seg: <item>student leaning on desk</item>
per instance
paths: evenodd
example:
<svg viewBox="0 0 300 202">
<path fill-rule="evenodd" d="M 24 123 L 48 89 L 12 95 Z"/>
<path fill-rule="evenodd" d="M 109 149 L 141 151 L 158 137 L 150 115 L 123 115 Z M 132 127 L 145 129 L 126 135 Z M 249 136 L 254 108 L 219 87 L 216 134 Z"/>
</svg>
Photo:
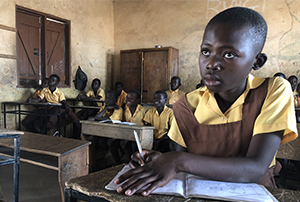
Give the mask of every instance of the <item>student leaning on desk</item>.
<svg viewBox="0 0 300 202">
<path fill-rule="evenodd" d="M 197 175 L 208 179 L 233 182 L 253 182 L 272 187 L 276 186 L 273 175 L 275 167 L 275 155 L 279 145 L 297 138 L 297 132 L 291 87 L 286 80 L 276 77 L 266 79 L 253 77 L 250 73 L 251 69 L 258 70 L 267 62 L 267 56 L 261 52 L 267 35 L 267 24 L 259 13 L 251 9 L 239 7 L 234 7 L 220 13 L 210 20 L 204 32 L 199 59 L 200 72 L 205 85 L 181 98 L 173 107 L 175 117 L 169 132 L 170 138 L 179 144 L 177 150 L 184 149 L 184 151 L 175 151 L 162 154 L 158 152 L 143 150 L 144 159 L 136 152 L 132 158 L 132 164 L 137 167 L 129 171 L 119 177 L 116 181 L 117 184 L 128 180 L 117 189 L 119 193 L 123 192 L 127 195 L 132 195 L 141 188 L 150 185 L 141 195 L 147 196 L 158 187 L 164 186 L 179 172 L 185 172 Z"/>
<path fill-rule="evenodd" d="M 67 103 L 64 95 L 62 91 L 60 91 L 57 87 L 60 81 L 60 77 L 56 74 L 52 74 L 49 78 L 49 82 L 48 87 L 43 89 L 39 95 L 38 98 L 34 99 L 33 98 L 28 100 L 29 103 L 37 103 L 44 99 L 45 98 L 47 102 L 56 103 L 60 103 L 62 104 L 61 115 L 61 126 L 65 126 L 69 124 L 73 123 L 73 138 L 78 139 L 80 138 L 80 125 L 79 120 Z M 58 127 L 58 117 L 56 116 L 51 116 L 48 120 L 46 124 L 44 124 L 41 133 L 46 133 L 47 129 L 51 128 L 55 128 Z M 52 107 L 48 112 L 52 114 L 58 114 L 60 110 L 56 107 Z"/>
</svg>

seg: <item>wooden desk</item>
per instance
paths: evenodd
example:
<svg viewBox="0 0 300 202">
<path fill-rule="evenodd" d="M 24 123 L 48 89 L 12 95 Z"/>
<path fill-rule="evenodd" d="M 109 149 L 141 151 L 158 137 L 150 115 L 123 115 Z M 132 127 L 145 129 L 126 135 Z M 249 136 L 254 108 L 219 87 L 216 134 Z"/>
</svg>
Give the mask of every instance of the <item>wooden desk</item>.
<svg viewBox="0 0 300 202">
<path fill-rule="evenodd" d="M 40 103 L 36 103 L 20 102 L 12 101 L 10 102 L 2 102 L 3 106 L 4 122 L 4 128 L 6 128 L 6 114 L 17 114 L 18 116 L 18 130 L 21 130 L 21 115 L 27 115 L 44 116 L 45 122 L 46 124 L 47 122 L 47 117 L 54 116 L 58 116 L 58 129 L 60 137 L 61 135 L 61 116 L 60 118 L 61 112 L 61 108 L 62 104 L 48 103 L 38 102 Z M 20 107 L 22 106 L 27 106 L 44 107 L 44 114 L 35 113 L 33 110 L 25 110 Z M 59 107 L 59 113 L 57 114 L 49 114 L 48 111 L 48 107 Z M 17 109 L 7 111 L 7 105 L 17 106 Z"/>
<path fill-rule="evenodd" d="M 128 125 L 120 124 L 100 123 L 96 121 L 83 121 L 83 120 L 79 122 L 82 124 L 81 137 L 84 140 L 89 140 L 88 136 L 90 135 L 95 136 L 111 138 L 135 141 L 135 139 L 133 133 L 134 129 L 136 131 L 138 135 L 143 149 L 152 149 L 153 141 L 153 131 L 155 127 L 150 126 Z M 95 158 L 95 143 L 90 146 L 90 167 L 91 171 L 95 171 L 94 163 L 96 159 Z"/>
<path fill-rule="evenodd" d="M 192 202 L 200 202 L 217 201 L 219 200 L 214 200 L 194 198 L 190 200 L 181 197 L 162 195 L 155 195 L 153 194 L 146 197 L 141 196 L 140 194 L 136 194 L 130 197 L 123 194 L 119 194 L 115 191 L 110 191 L 105 189 L 105 185 L 107 185 L 117 173 L 121 170 L 124 165 L 119 165 L 117 166 L 100 171 L 84 176 L 78 178 L 72 179 L 66 183 L 65 196 L 66 202 L 73 202 L 79 199 L 86 201 L 100 202 L 107 201 L 121 202 L 125 201 L 136 202 L 151 202 L 155 201 L 164 202 L 183 202 L 187 201 Z M 283 202 L 299 202 L 300 198 L 300 191 L 295 191 L 283 189 L 267 188 L 274 196 L 278 201 Z"/>
<path fill-rule="evenodd" d="M 44 135 L 33 133 L 24 132 L 21 136 L 21 141 L 20 148 L 21 152 L 20 159 L 21 161 L 29 163 L 58 171 L 58 179 L 61 190 L 62 198 L 64 202 L 64 192 L 65 182 L 73 178 L 85 175 L 87 175 L 89 166 L 88 163 L 89 148 L 87 147 L 92 143 L 85 141 L 77 140 L 68 138 L 56 137 Z M 12 139 L 0 139 L 0 146 L 6 147 L 13 148 L 14 144 Z"/>
<path fill-rule="evenodd" d="M 14 164 L 13 189 L 13 200 L 14 202 L 18 202 L 19 200 L 19 176 L 20 156 L 20 135 L 25 133 L 21 132 L 23 131 L 19 131 L 4 129 L 0 129 L 0 140 L 9 138 L 9 141 L 13 141 L 13 143 L 12 147 L 14 148 L 13 154 L 13 158 L 6 156 L 7 155 L 1 156 L 0 154 L 0 165 Z"/>
</svg>

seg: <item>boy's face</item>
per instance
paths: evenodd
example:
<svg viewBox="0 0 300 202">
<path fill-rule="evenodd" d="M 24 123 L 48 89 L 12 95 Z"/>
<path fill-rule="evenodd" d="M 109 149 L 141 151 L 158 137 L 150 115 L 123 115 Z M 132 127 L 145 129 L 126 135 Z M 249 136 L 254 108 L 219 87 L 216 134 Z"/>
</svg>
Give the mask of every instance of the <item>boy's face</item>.
<svg viewBox="0 0 300 202">
<path fill-rule="evenodd" d="M 107 106 L 111 106 L 115 105 L 116 101 L 116 98 L 114 93 L 107 93 L 105 97 L 105 103 Z"/>
<path fill-rule="evenodd" d="M 165 99 L 163 94 L 159 93 L 155 93 L 154 96 L 153 100 L 155 107 L 160 108 L 158 107 L 163 107 L 165 105 L 166 101 L 166 99 Z"/>
<path fill-rule="evenodd" d="M 100 87 L 100 82 L 96 80 L 92 82 L 92 87 L 94 90 L 98 90 Z"/>
<path fill-rule="evenodd" d="M 122 85 L 117 85 L 116 84 L 115 89 L 119 94 L 123 89 Z"/>
<path fill-rule="evenodd" d="M 204 34 L 199 59 L 200 72 L 204 82 L 208 89 L 214 93 L 218 93 L 222 96 L 223 93 L 227 94 L 231 94 L 235 92 L 243 92 L 248 74 L 249 74 L 256 61 L 256 54 L 254 50 L 254 46 L 252 44 L 251 37 L 249 37 L 249 29 L 236 29 L 224 24 L 217 24 L 208 26 Z"/>
<path fill-rule="evenodd" d="M 135 93 L 128 93 L 127 96 L 126 103 L 128 107 L 132 107 L 137 106 L 138 103 L 139 105 L 139 99 L 137 98 Z"/>
<path fill-rule="evenodd" d="M 292 89 L 293 90 L 296 88 L 297 84 L 297 79 L 293 77 L 287 80 L 290 82 Z"/>
<path fill-rule="evenodd" d="M 50 76 L 49 78 L 49 82 L 48 83 L 49 87 L 56 87 L 58 84 L 58 79 L 54 76 Z"/>
<path fill-rule="evenodd" d="M 177 78 L 173 79 L 171 79 L 171 84 L 170 82 L 171 88 L 172 92 L 173 91 L 177 90 L 180 86 L 180 80 Z"/>
</svg>

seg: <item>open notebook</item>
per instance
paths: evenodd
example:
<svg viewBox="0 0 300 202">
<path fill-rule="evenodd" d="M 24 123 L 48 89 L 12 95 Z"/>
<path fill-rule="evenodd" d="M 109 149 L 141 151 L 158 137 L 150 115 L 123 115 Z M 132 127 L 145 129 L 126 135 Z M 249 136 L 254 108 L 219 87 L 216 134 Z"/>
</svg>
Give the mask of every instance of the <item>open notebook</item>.
<svg viewBox="0 0 300 202">
<path fill-rule="evenodd" d="M 277 202 L 276 198 L 263 186 L 255 183 L 233 183 L 217 181 L 208 180 L 204 180 L 197 176 L 191 174 L 183 173 L 178 173 L 173 180 L 163 187 L 158 188 L 152 193 L 155 194 L 174 195 L 183 197 L 188 198 L 192 197 L 197 198 L 202 198 L 215 199 L 229 201 L 240 201 L 263 202 Z M 105 188 L 109 190 L 115 190 L 121 185 L 116 185 L 114 182 L 117 177 L 131 169 L 130 165 L 123 166 L 123 168 Z"/>
</svg>

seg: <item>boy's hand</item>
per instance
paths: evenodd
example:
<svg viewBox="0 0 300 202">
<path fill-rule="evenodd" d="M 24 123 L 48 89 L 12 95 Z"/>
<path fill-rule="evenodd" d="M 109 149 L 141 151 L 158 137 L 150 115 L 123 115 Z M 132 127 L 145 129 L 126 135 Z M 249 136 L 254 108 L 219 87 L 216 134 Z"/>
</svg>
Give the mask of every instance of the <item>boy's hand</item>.
<svg viewBox="0 0 300 202">
<path fill-rule="evenodd" d="M 165 185 L 171 180 L 172 180 L 177 173 L 177 167 L 176 169 L 177 160 L 176 162 L 177 156 L 177 152 L 167 152 L 169 153 L 162 154 L 158 156 L 150 162 L 141 167 L 138 167 L 127 172 L 120 176 L 115 182 L 117 184 L 124 182 L 117 190 L 118 193 L 125 192 L 126 195 L 130 196 L 132 195 L 144 187 L 149 185 L 149 187 L 142 192 L 142 196 L 147 196 L 157 188 Z"/>
<path fill-rule="evenodd" d="M 148 163 L 160 156 L 163 153 L 157 152 L 159 151 L 149 150 L 142 150 L 144 157 L 144 159 L 143 160 L 139 152 L 134 152 L 136 153 L 132 154 L 130 164 L 135 168 L 143 166 Z"/>
</svg>

